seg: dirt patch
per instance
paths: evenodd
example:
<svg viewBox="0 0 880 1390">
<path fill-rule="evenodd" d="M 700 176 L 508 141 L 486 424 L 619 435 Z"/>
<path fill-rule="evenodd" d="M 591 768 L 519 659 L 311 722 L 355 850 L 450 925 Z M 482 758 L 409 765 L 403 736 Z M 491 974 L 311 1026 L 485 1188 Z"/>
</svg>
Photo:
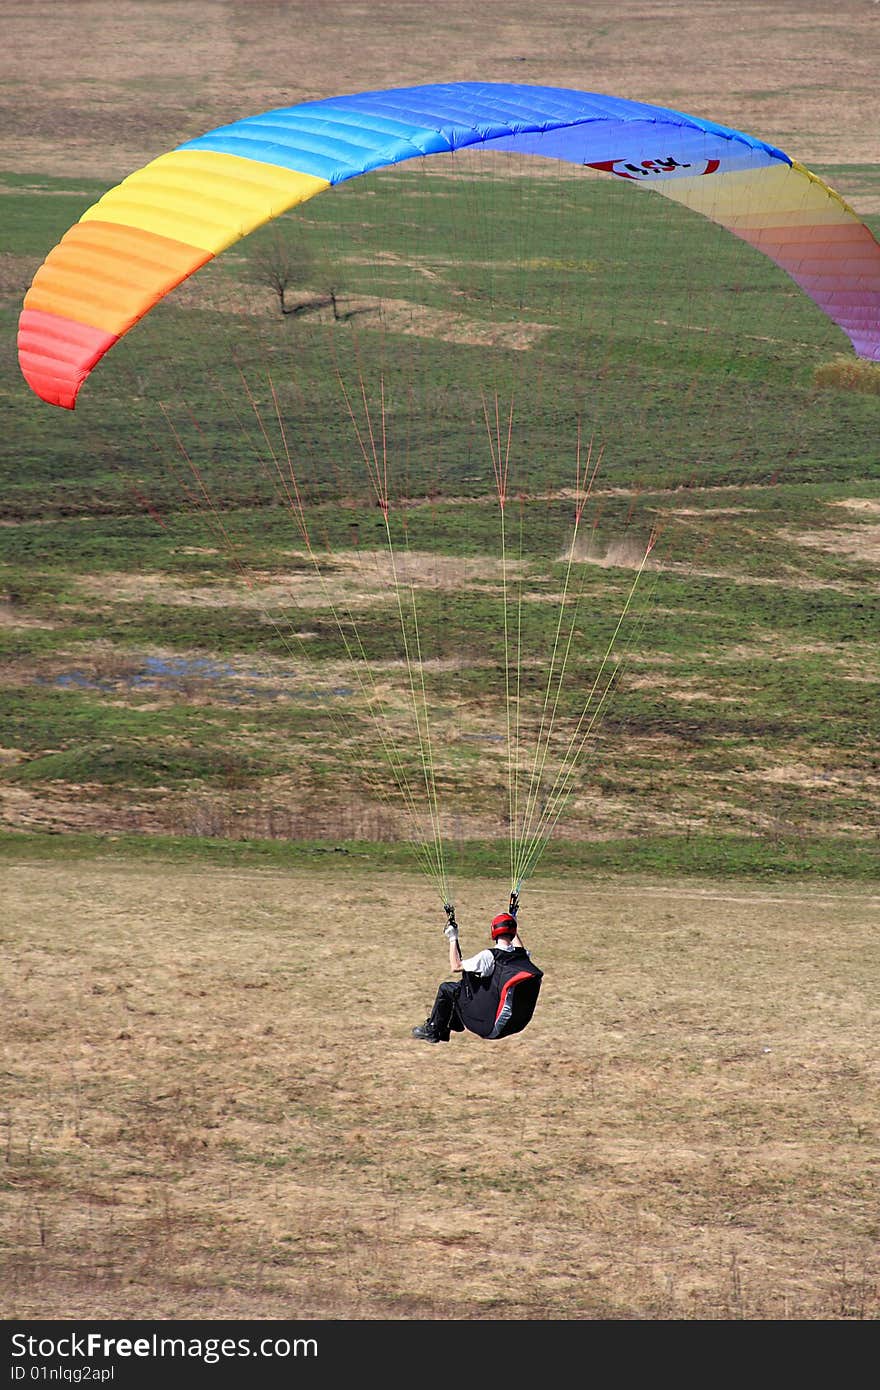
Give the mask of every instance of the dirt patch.
<svg viewBox="0 0 880 1390">
<path fill-rule="evenodd" d="M 54 622 L 46 619 L 42 619 L 26 614 L 17 605 L 0 601 L 0 628 L 41 629 L 52 629 L 58 625 Z"/>
<path fill-rule="evenodd" d="M 664 681 L 655 674 L 648 677 L 635 677 L 631 675 L 626 678 L 626 688 L 631 689 L 648 689 L 654 691 L 662 689 L 664 696 L 678 703 L 685 704 L 696 702 L 708 702 L 721 705 L 727 704 L 736 705 L 740 703 L 739 698 L 733 695 L 724 695 L 717 691 L 699 684 L 695 680 L 689 683 L 678 676 L 674 682 Z"/>
<path fill-rule="evenodd" d="M 696 508 L 692 507 L 670 508 L 664 511 L 664 515 L 684 517 L 698 517 L 702 519 L 709 519 L 720 516 L 724 516 L 748 514 L 755 514 L 758 509 L 744 506 L 733 506 L 731 507 L 716 507 Z"/>
<path fill-rule="evenodd" d="M 857 525 L 844 526 L 809 532 L 780 532 L 781 537 L 803 546 L 841 555 L 873 565 L 880 565 L 880 524 L 865 523 Z"/>
<path fill-rule="evenodd" d="M 814 791 L 821 787 L 834 788 L 864 795 L 880 796 L 880 777 L 865 768 L 860 770 L 818 766 L 814 763 L 781 764 L 752 773 L 745 773 L 768 783 L 792 785 Z"/>
<path fill-rule="evenodd" d="M 122 572 L 83 577 L 77 581 L 81 591 L 96 598 L 122 602 L 140 603 L 149 600 L 173 606 L 235 607 L 274 610 L 290 607 L 306 609 L 334 607 L 361 608 L 393 599 L 395 583 L 404 589 L 457 591 L 501 584 L 503 573 L 501 562 L 492 558 L 463 558 L 425 552 L 407 551 L 395 553 L 393 566 L 387 551 L 359 551 L 333 552 L 327 572 L 316 573 L 306 552 L 286 552 L 309 566 L 285 576 L 252 571 L 239 583 L 182 585 L 164 575 Z M 520 575 L 525 567 L 517 561 L 507 561 L 507 577 Z"/>
<path fill-rule="evenodd" d="M 846 499 L 842 499 L 829 504 L 862 513 L 875 514 L 880 515 L 880 500 L 876 499 L 860 498 L 850 498 Z"/>
<path fill-rule="evenodd" d="M 381 300 L 377 302 L 351 300 L 342 307 L 357 316 L 364 326 L 376 325 L 384 330 L 421 338 L 432 339 L 465 346 L 501 347 L 514 351 L 528 351 L 553 329 L 555 325 L 525 321 L 491 322 L 474 320 L 456 312 L 436 309 L 402 300 Z"/>
</svg>

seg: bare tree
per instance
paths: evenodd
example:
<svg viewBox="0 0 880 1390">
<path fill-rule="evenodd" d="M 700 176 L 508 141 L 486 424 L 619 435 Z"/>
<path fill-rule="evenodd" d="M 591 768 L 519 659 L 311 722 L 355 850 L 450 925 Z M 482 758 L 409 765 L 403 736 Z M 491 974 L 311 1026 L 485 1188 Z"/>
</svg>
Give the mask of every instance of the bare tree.
<svg viewBox="0 0 880 1390">
<path fill-rule="evenodd" d="M 314 305 L 313 297 L 303 299 L 302 294 L 306 283 L 314 278 L 315 260 L 310 248 L 301 241 L 295 241 L 287 237 L 276 226 L 269 236 L 254 242 L 248 249 L 251 277 L 255 283 L 269 287 L 277 296 L 281 315 L 298 314 Z M 298 289 L 300 297 L 295 304 L 288 304 L 287 293 L 294 288 Z"/>
<path fill-rule="evenodd" d="M 277 297 L 281 315 L 296 315 L 331 304 L 335 320 L 340 321 L 348 317 L 339 307 L 339 298 L 343 288 L 337 267 L 316 258 L 305 242 L 290 239 L 276 226 L 269 235 L 255 242 L 248 250 L 252 282 L 271 289 Z M 299 292 L 296 303 L 288 303 L 288 293 L 294 289 Z M 308 283 L 320 287 L 317 294 L 308 294 L 305 288 Z"/>
</svg>

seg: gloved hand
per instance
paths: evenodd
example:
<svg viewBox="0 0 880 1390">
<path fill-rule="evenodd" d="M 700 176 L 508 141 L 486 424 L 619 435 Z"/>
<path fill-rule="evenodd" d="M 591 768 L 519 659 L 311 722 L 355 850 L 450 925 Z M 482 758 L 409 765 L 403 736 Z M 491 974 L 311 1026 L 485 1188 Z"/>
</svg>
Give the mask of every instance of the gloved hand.
<svg viewBox="0 0 880 1390">
<path fill-rule="evenodd" d="M 451 920 L 444 929 L 444 934 L 448 941 L 458 941 L 458 924 Z"/>
</svg>

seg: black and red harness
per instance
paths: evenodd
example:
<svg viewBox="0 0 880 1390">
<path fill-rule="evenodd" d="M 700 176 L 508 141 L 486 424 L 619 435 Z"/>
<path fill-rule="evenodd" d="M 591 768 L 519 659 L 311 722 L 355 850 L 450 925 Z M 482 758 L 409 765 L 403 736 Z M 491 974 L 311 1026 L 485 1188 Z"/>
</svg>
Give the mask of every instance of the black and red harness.
<svg viewBox="0 0 880 1390">
<path fill-rule="evenodd" d="M 464 971 L 457 1006 L 461 1020 L 467 1029 L 484 1038 L 497 1039 L 521 1031 L 532 1018 L 540 990 L 543 973 L 532 961 L 523 946 L 508 950 L 492 948 L 496 966 L 488 978 Z"/>
</svg>

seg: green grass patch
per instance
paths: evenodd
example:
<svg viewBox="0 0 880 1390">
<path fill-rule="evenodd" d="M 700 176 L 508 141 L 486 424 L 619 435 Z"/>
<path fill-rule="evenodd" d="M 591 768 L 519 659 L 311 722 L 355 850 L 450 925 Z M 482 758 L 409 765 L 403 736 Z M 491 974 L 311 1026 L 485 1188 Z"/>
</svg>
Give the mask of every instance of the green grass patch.
<svg viewBox="0 0 880 1390">
<path fill-rule="evenodd" d="M 814 393 L 812 369 L 842 347 L 840 331 L 771 262 L 703 219 L 606 179 L 451 176 L 399 170 L 367 176 L 312 201 L 302 213 L 246 240 L 170 297 L 114 349 L 87 384 L 76 413 L 53 411 L 32 399 L 23 384 L 9 393 L 11 456 L 2 501 L 4 516 L 132 511 L 140 497 L 160 514 L 185 492 L 198 504 L 201 482 L 222 507 L 267 505 L 280 489 L 277 470 L 241 385 L 242 372 L 272 421 L 266 374 L 271 369 L 301 483 L 315 497 L 339 496 L 363 478 L 361 453 L 343 386 L 364 434 L 359 397 L 365 383 L 374 415 L 384 397 L 384 444 L 397 485 L 414 492 L 483 490 L 491 474 L 484 420 L 485 395 L 515 402 L 515 457 L 522 485 L 557 485 L 570 481 L 577 418 L 609 445 L 604 466 L 610 481 L 667 487 L 689 480 L 732 484 L 772 477 L 799 482 L 864 477 L 865 458 L 876 453 L 876 409 L 869 398 Z M 275 314 L 268 289 L 265 313 L 242 310 L 242 294 L 254 275 L 249 253 L 281 227 L 336 270 L 354 303 L 404 302 L 472 326 L 452 334 L 408 331 L 406 314 L 328 324 L 309 316 L 286 320 Z M 80 182 L 68 198 L 39 196 L 12 181 L 4 200 L 16 254 L 43 254 L 84 207 Z M 529 345 L 512 350 L 506 335 L 480 342 L 481 331 L 523 320 L 546 327 Z M 187 452 L 184 458 L 155 405 L 166 398 Z M 5 310 L 11 383 L 15 305 Z"/>
<path fill-rule="evenodd" d="M 521 697 L 522 732 L 534 734 L 547 690 L 562 727 L 575 728 L 592 685 L 605 690 L 596 757 L 584 767 L 580 788 L 611 800 L 627 826 L 655 826 L 658 807 L 699 835 L 644 834 L 582 846 L 588 871 L 708 872 L 824 874 L 840 846 L 857 845 L 876 810 L 872 688 L 877 630 L 872 543 L 880 485 L 877 396 L 844 381 L 841 333 L 773 264 L 708 222 L 613 180 L 483 173 L 462 160 L 458 170 L 400 169 L 353 181 L 230 250 L 162 303 L 100 363 L 72 414 L 36 402 L 16 374 L 13 302 L 1 309 L 8 447 L 0 471 L 0 651 L 9 670 L 3 708 L 5 771 L 36 799 L 47 783 L 174 792 L 187 785 L 259 804 L 266 777 L 282 776 L 293 808 L 345 806 L 368 758 L 386 775 L 347 654 L 352 642 L 379 668 L 380 707 L 392 721 L 403 767 L 423 784 L 404 655 L 417 650 L 427 665 L 419 679 L 439 741 L 437 775 L 451 806 L 487 816 L 505 794 L 505 685 Z M 102 189 L 91 182 L 6 178 L 10 254 L 34 263 Z M 281 317 L 251 253 L 279 234 L 306 248 L 312 269 L 302 291 L 320 297 L 332 272 L 342 308 Z M 238 674 L 137 685 L 150 653 L 234 664 Z M 403 585 L 404 617 L 371 557 L 387 544 L 379 488 L 398 559 L 411 552 L 415 590 Z M 590 556 L 566 568 L 575 522 L 578 439 L 582 469 L 591 444 L 602 465 L 577 537 Z M 508 561 L 507 648 L 493 459 L 508 462 L 504 544 Z M 548 668 L 566 584 L 567 679 L 557 694 Z M 639 558 L 655 525 L 661 536 L 627 618 L 614 637 Z M 832 171 L 843 192 L 872 193 L 875 172 L 857 167 Z M 298 521 L 304 520 L 329 588 L 320 595 Z M 777 825 L 786 841 L 741 837 L 743 825 Z M 814 763 L 828 774 L 813 787 L 801 771 Z M 244 690 L 243 670 L 266 673 Z"/>
<path fill-rule="evenodd" d="M 105 786 L 146 787 L 175 786 L 194 782 L 217 783 L 226 787 L 241 787 L 260 773 L 260 761 L 231 751 L 175 747 L 115 740 L 112 744 L 100 744 L 89 741 L 73 749 L 36 756 L 6 774 L 7 781 L 31 784 L 37 782 L 97 783 Z"/>
<path fill-rule="evenodd" d="M 537 885 L 550 877 L 587 875 L 609 877 L 632 875 L 762 880 L 816 879 L 869 884 L 877 883 L 876 853 L 870 844 L 841 837 L 801 839 L 710 836 L 649 836 L 588 844 L 559 841 L 550 846 L 533 881 Z M 399 844 L 352 841 L 328 842 L 293 842 L 273 840 L 224 840 L 190 837 L 120 834 L 106 835 L 0 831 L 0 858 L 12 863 L 39 860 L 58 862 L 91 859 L 260 867 L 279 869 L 337 864 L 344 871 L 372 875 L 415 868 L 411 851 Z M 455 874 L 479 877 L 505 874 L 508 858 L 507 841 L 465 843 L 455 852 Z"/>
</svg>

